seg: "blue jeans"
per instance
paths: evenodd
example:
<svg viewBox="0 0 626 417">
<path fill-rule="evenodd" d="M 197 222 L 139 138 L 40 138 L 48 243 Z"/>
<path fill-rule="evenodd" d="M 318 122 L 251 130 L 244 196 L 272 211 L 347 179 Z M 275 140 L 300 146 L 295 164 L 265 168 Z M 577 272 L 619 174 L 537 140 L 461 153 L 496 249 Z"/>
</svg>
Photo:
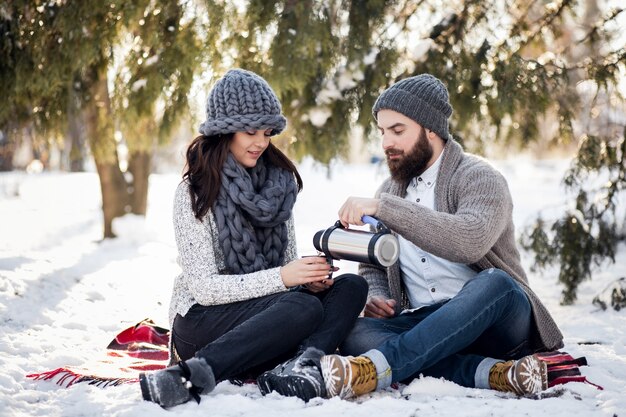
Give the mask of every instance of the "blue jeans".
<svg viewBox="0 0 626 417">
<path fill-rule="evenodd" d="M 194 356 L 204 358 L 213 370 L 216 380 L 252 378 L 291 357 L 299 351 L 313 346 L 327 353 L 334 353 L 353 326 L 366 301 L 368 286 L 363 278 L 354 274 L 345 274 L 335 278 L 335 284 L 325 291 L 314 294 L 302 288 L 295 290 L 223 305 L 203 306 L 195 303 L 185 316 L 175 316 L 172 332 L 172 342 L 182 361 Z"/>
<path fill-rule="evenodd" d="M 504 271 L 495 269 L 481 271 L 474 279 L 467 282 L 458 294 L 448 301 L 386 319 L 360 318 L 340 349 L 343 355 L 365 355 L 374 361 L 378 375 L 378 389 L 389 386 L 393 382 L 400 382 L 420 375 L 442 377 L 465 387 L 489 388 L 488 375 L 493 364 L 502 360 L 516 359 L 531 353 L 528 346 L 528 340 L 532 323 L 530 304 L 522 288 Z"/>
</svg>

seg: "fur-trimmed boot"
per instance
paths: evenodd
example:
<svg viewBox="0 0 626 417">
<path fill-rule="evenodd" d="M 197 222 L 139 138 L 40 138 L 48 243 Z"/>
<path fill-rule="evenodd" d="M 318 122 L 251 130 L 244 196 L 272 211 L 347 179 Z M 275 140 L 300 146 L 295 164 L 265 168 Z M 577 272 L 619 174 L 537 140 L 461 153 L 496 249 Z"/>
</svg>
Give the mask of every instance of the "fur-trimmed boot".
<svg viewBox="0 0 626 417">
<path fill-rule="evenodd" d="M 172 407 L 186 402 L 193 398 L 199 403 L 200 401 L 200 394 L 205 394 L 213 390 L 216 384 L 213 372 L 211 368 L 207 363 L 205 359 L 195 357 L 188 360 L 158 371 L 147 373 L 140 373 L 139 378 L 142 394 L 144 400 L 155 402 L 164 408 Z"/>
</svg>

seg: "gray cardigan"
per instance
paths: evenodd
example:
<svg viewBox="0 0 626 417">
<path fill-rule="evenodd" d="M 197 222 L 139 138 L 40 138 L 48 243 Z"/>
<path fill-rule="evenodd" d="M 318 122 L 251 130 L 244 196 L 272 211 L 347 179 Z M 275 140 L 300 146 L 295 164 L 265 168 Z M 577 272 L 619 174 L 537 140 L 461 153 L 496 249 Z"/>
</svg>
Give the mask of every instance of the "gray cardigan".
<svg viewBox="0 0 626 417">
<path fill-rule="evenodd" d="M 212 211 L 208 211 L 202 222 L 195 218 L 192 208 L 188 183 L 182 182 L 175 191 L 173 218 L 175 237 L 179 253 L 178 262 L 183 272 L 175 278 L 169 312 L 169 322 L 171 327 L 177 313 L 184 316 L 194 304 L 209 305 L 226 304 L 259 297 L 287 290 L 280 276 L 280 266 L 247 274 L 235 275 L 229 274 L 225 265 L 223 253 L 218 238 L 218 231 Z M 289 242 L 285 253 L 283 266 L 297 258 L 297 252 L 293 217 L 287 221 L 288 236 Z"/>
<path fill-rule="evenodd" d="M 563 346 L 562 335 L 548 311 L 528 285 L 528 281 L 520 261 L 520 255 L 516 247 L 512 214 L 513 204 L 506 181 L 502 175 L 481 158 L 465 153 L 457 142 L 449 140 L 445 147 L 435 189 L 435 211 L 405 200 L 407 184 L 402 184 L 387 178 L 375 195 L 381 200 L 376 216 L 394 231 L 426 251 L 450 261 L 467 264 L 477 271 L 493 268 L 503 269 L 518 282 L 526 293 L 532 306 L 534 324 L 530 342 L 533 350 L 553 350 Z M 397 310 L 409 307 L 407 295 L 401 277 L 399 262 L 386 269 L 364 264 L 360 265 L 359 272 L 369 282 L 369 296 L 379 295 L 397 300 Z"/>
</svg>

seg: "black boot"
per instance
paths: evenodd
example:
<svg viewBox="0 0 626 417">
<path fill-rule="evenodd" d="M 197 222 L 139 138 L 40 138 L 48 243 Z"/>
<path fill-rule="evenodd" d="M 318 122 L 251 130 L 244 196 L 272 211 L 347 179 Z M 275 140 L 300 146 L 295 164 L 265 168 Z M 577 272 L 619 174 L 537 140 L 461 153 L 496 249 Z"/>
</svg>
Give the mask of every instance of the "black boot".
<svg viewBox="0 0 626 417">
<path fill-rule="evenodd" d="M 165 408 L 172 407 L 186 402 L 193 398 L 199 403 L 200 399 L 199 395 L 213 390 L 216 384 L 213 372 L 211 368 L 203 358 L 192 358 L 186 361 L 180 362 L 176 365 L 158 371 L 147 373 L 140 373 L 139 378 L 143 399 L 154 402 Z"/>
<path fill-rule="evenodd" d="M 263 395 L 269 394 L 270 392 L 275 391 L 284 396 L 295 396 L 307 402 L 311 399 L 317 397 L 326 397 L 326 391 L 324 382 L 321 371 L 320 360 L 325 353 L 315 348 L 308 348 L 305 352 L 279 365 L 272 370 L 265 372 L 257 378 L 257 383 Z"/>
</svg>

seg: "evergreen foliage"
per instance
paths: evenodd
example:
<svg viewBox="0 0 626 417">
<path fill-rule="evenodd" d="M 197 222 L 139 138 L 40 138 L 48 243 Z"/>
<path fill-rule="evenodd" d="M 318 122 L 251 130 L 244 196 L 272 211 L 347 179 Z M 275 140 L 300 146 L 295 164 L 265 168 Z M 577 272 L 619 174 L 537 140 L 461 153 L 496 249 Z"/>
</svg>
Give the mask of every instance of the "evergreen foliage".
<svg viewBox="0 0 626 417">
<path fill-rule="evenodd" d="M 619 229 L 624 220 L 615 205 L 624 188 L 624 120 L 612 119 L 606 114 L 624 114 L 624 100 L 616 86 L 626 76 L 626 51 L 620 29 L 626 14 L 616 0 L 497 1 L 461 0 L 446 3 L 436 0 L 254 0 L 231 2 L 222 0 L 44 1 L 9 0 L 0 5 L 0 87 L 7 97 L 0 109 L 0 129 L 5 133 L 30 123 L 42 138 L 62 135 L 68 122 L 68 102 L 76 101 L 92 123 L 90 145 L 101 174 L 117 166 L 117 144 L 113 132 L 119 129 L 130 152 L 129 171 L 146 181 L 151 153 L 157 142 L 165 142 L 176 124 L 188 114 L 188 94 L 195 80 L 207 87 L 232 66 L 244 67 L 265 76 L 279 96 L 289 121 L 288 130 L 275 141 L 296 159 L 309 155 L 324 163 L 347 154 L 355 125 L 361 127 L 366 139 L 375 135 L 371 109 L 380 91 L 401 78 L 429 71 L 448 85 L 454 110 L 451 122 L 451 132 L 471 151 L 483 151 L 497 140 L 514 150 L 539 142 L 554 146 L 579 145 L 579 152 L 564 183 L 575 196 L 571 209 L 559 219 L 542 218 L 524 235 L 524 245 L 535 252 L 537 268 L 557 263 L 562 267 L 559 278 L 565 287 L 563 302 L 574 302 L 577 284 L 591 276 L 593 265 L 613 257 L 617 243 L 625 239 Z M 118 168 L 105 174 L 118 179 L 117 188 L 129 188 Z M 132 196 L 119 192 L 122 215 Z M 594 177 L 605 180 L 599 187 Z"/>
<path fill-rule="evenodd" d="M 522 237 L 522 245 L 535 253 L 535 267 L 540 269 L 556 263 L 560 266 L 559 280 L 564 286 L 562 302 L 571 305 L 576 299 L 577 286 L 584 280 L 592 277 L 592 265 L 601 265 L 606 258 L 614 262 L 617 244 L 626 238 L 619 230 L 624 220 L 619 218 L 616 211 L 618 195 L 626 189 L 625 167 L 626 163 L 626 143 L 623 136 L 618 141 L 595 136 L 587 136 L 582 139 L 577 157 L 565 178 L 565 186 L 576 195 L 574 206 L 552 224 L 550 237 L 545 231 L 546 226 L 543 220 L 539 219 L 531 230 Z M 598 182 L 598 176 L 602 184 L 597 187 L 589 186 Z"/>
<path fill-rule="evenodd" d="M 63 136 L 71 122 L 68 117 L 84 117 L 83 123 L 102 186 L 105 237 L 114 236 L 111 226 L 112 219 L 129 211 L 145 215 L 151 155 L 158 137 L 165 141 L 174 125 L 186 114 L 187 98 L 202 49 L 199 43 L 194 18 L 184 19 L 184 2 L 176 0 L 157 2 L 146 0 L 123 1 L 119 0 L 63 2 L 55 1 L 8 1 L 0 7 L 2 38 L 2 61 L 0 86 L 8 91 L 6 105 L 0 108 L 0 128 L 4 131 L 16 130 L 26 123 L 32 123 L 41 137 Z M 124 176 L 119 163 L 117 129 L 122 132 L 124 141 L 129 150 L 128 170 L 133 176 Z M 114 89 L 110 91 L 109 75 L 112 69 L 116 70 Z M 122 59 L 116 60 L 129 46 L 131 50 Z"/>
<path fill-rule="evenodd" d="M 605 310 L 610 306 L 615 310 L 618 311 L 626 307 L 626 277 L 621 277 L 613 282 L 593 299 L 591 303 Z"/>
<path fill-rule="evenodd" d="M 182 117 L 188 114 L 187 94 L 191 87 L 196 69 L 200 64 L 202 49 L 198 38 L 195 18 L 180 23 L 184 10 L 177 0 L 147 4 L 140 19 L 130 22 L 121 41 L 123 46 L 130 45 L 130 49 L 125 55 L 115 81 L 115 111 L 130 151 L 152 151 L 158 137 L 160 143 L 165 143 L 171 131 Z M 163 107 L 157 110 L 157 104 Z"/>
</svg>

